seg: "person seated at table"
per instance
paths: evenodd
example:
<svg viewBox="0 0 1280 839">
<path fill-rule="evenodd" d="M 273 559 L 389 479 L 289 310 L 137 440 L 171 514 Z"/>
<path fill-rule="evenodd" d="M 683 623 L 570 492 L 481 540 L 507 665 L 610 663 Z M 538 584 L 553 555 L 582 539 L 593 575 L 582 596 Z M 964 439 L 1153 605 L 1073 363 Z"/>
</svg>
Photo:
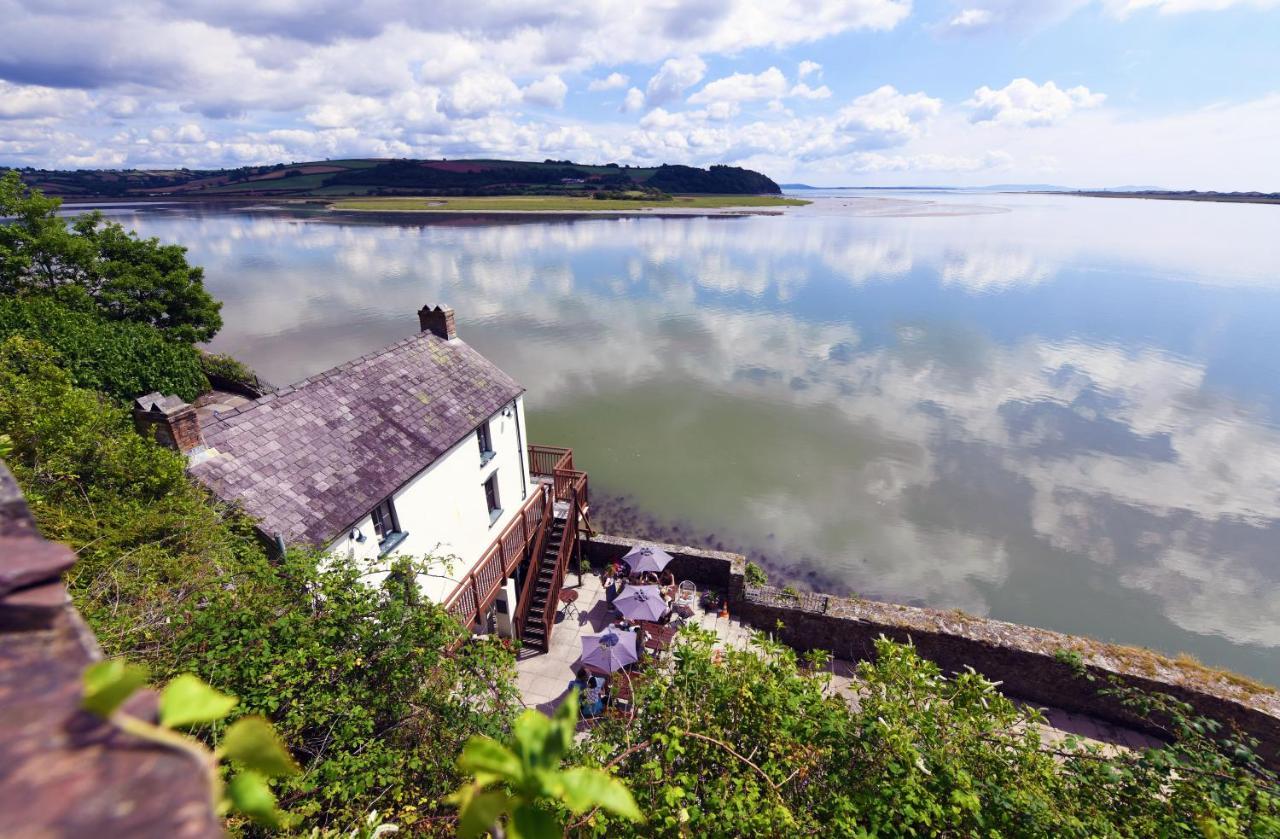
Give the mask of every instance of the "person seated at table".
<svg viewBox="0 0 1280 839">
<path fill-rule="evenodd" d="M 603 711 L 604 703 L 602 692 L 604 685 L 604 680 L 597 676 L 592 676 L 587 680 L 585 689 L 582 695 L 581 704 L 582 714 L 587 717 L 596 717 Z"/>
<path fill-rule="evenodd" d="M 614 626 L 621 630 L 632 630 L 636 625 L 627 617 L 623 616 L 612 626 Z"/>
<path fill-rule="evenodd" d="M 642 575 L 641 582 L 645 585 L 656 585 L 658 581 L 657 575 L 653 572 L 646 572 Z"/>
<path fill-rule="evenodd" d="M 580 697 L 586 690 L 588 679 L 588 674 L 584 668 L 579 668 L 576 673 L 574 679 L 569 682 L 568 689 L 572 690 L 576 688 L 579 692 Z"/>
<path fill-rule="evenodd" d="M 663 588 L 664 592 L 673 592 L 677 586 L 675 575 L 669 570 L 663 573 L 660 580 L 660 584 Z"/>
</svg>

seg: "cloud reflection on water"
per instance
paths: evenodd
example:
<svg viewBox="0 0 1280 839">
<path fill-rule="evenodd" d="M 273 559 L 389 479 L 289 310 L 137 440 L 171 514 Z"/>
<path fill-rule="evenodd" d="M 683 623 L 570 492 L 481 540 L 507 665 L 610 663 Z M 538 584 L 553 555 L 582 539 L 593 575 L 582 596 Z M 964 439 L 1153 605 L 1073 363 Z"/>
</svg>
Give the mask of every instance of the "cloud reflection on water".
<svg viewBox="0 0 1280 839">
<path fill-rule="evenodd" d="M 315 223 L 273 215 L 141 216 L 142 231 L 189 244 L 226 306 L 227 328 L 217 342 L 279 380 L 292 380 L 387 343 L 413 328 L 412 311 L 425 301 L 451 301 L 467 338 L 530 387 L 531 424 L 549 418 L 539 432 L 576 447 L 596 478 L 663 512 L 673 511 L 813 562 L 854 589 L 1175 648 L 1195 648 L 1201 635 L 1257 648 L 1280 646 L 1280 434 L 1266 411 L 1239 392 L 1218 388 L 1209 374 L 1212 358 L 1152 341 L 1150 322 L 1184 313 L 1145 312 L 1142 296 L 1085 302 L 1065 314 L 1047 308 L 1042 297 L 1100 276 L 1119 291 L 1151 282 L 1178 306 L 1201 307 L 1211 285 L 1275 308 L 1279 257 L 1254 213 L 1061 198 L 1029 201 L 1002 215 L 906 219 L 854 218 L 822 210 L 783 218 L 579 221 L 461 226 Z M 1080 595 L 1123 601 L 1126 615 L 1083 615 Z M 1278 681 L 1280 670 L 1248 652 L 1230 663 Z M 1219 217 L 1233 221 L 1212 243 L 1190 233 Z M 751 463 L 733 454 L 744 446 L 774 451 Z M 1133 332 L 1116 332 L 1113 315 L 1133 324 Z M 591 443 L 604 421 L 611 432 Z"/>
</svg>

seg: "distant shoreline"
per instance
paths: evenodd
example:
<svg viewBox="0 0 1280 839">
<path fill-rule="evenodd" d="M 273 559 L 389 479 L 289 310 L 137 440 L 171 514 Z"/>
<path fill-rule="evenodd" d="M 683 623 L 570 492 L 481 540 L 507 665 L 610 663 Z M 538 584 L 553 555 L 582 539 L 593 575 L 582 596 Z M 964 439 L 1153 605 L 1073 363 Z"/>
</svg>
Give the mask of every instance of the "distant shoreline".
<svg viewBox="0 0 1280 839">
<path fill-rule="evenodd" d="M 331 212 L 367 214 L 504 214 L 614 216 L 622 215 L 655 216 L 777 214 L 784 208 L 808 205 L 811 201 L 780 196 L 738 195 L 678 195 L 666 200 L 597 199 L 563 196 L 442 196 L 358 198 L 346 198 L 333 201 L 328 208 Z"/>
<path fill-rule="evenodd" d="M 1044 191 L 1033 194 L 1063 195 L 1087 197 L 1146 199 L 1152 200 L 1214 202 L 1221 203 L 1280 204 L 1280 193 L 1229 193 L 1207 192 L 1130 192 L 1108 191 Z"/>
</svg>

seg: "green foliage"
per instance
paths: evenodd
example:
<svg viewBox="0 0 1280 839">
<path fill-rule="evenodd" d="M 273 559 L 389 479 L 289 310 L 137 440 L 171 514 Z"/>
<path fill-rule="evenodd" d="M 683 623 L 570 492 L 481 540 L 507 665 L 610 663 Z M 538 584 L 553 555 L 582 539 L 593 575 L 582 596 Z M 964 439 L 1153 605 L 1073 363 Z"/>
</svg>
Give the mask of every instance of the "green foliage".
<svg viewBox="0 0 1280 839">
<path fill-rule="evenodd" d="M 0 226 L 0 295 L 33 294 L 54 296 L 71 306 L 97 309 L 110 319 L 151 324 L 171 339 L 188 343 L 210 340 L 221 327 L 220 304 L 204 289 L 202 269 L 188 265 L 183 247 L 140 238 L 95 211 L 68 220 L 58 215 L 61 201 L 44 197 L 39 191 L 26 188 L 15 170 L 0 176 L 0 216 L 13 216 L 13 220 Z"/>
<path fill-rule="evenodd" d="M 435 564 L 411 563 L 376 583 L 389 569 L 357 568 L 351 561 L 298 550 L 272 563 L 244 517 L 211 503 L 184 475 L 184 458 L 137 435 L 127 411 L 94 392 L 75 387 L 51 350 L 35 341 L 15 335 L 0 345 L 0 432 L 12 438 L 8 464 L 25 492 L 43 534 L 77 548 L 80 560 L 67 576 L 72 597 L 108 652 L 144 662 L 162 678 L 190 672 L 238 699 L 235 713 L 262 715 L 290 742 L 306 771 L 280 782 L 301 828 L 333 829 L 359 823 L 373 804 L 402 825 L 439 825 L 451 818 L 442 798 L 460 782 L 454 762 L 471 734 L 503 735 L 516 704 L 513 656 L 498 643 L 470 642 L 448 655 L 463 631 L 449 615 L 417 597 L 414 575 L 434 572 Z M 202 693 L 179 680 L 170 689 L 181 708 L 217 709 L 220 695 Z M 251 805 L 255 785 L 246 779 L 242 791 Z M 203 734 L 219 734 L 219 723 Z"/>
<path fill-rule="evenodd" d="M 189 673 L 176 677 L 161 693 L 159 725 L 119 711 L 121 705 L 147 681 L 147 668 L 118 660 L 105 660 L 89 667 L 84 674 L 83 708 L 109 721 L 128 734 L 187 753 L 206 769 L 213 804 L 222 813 L 234 810 L 267 827 L 277 828 L 286 823 L 267 780 L 296 774 L 299 770 L 267 721 L 254 717 L 240 718 L 228 728 L 218 749 L 211 753 L 197 740 L 178 734 L 175 729 L 216 722 L 229 715 L 237 700 L 217 691 Z M 221 758 L 231 759 L 243 767 L 224 787 L 218 765 Z"/>
<path fill-rule="evenodd" d="M 746 563 L 745 572 L 745 581 L 747 585 L 757 588 L 762 587 L 768 584 L 768 576 L 762 567 L 755 563 L 750 561 Z"/>
<path fill-rule="evenodd" d="M 250 368 L 230 355 L 209 353 L 200 353 L 200 363 L 206 375 L 215 376 L 252 387 L 256 387 L 260 383 L 257 374 Z"/>
<path fill-rule="evenodd" d="M 191 674 L 182 674 L 171 680 L 162 693 L 159 700 L 159 716 L 161 724 L 168 727 L 185 727 L 201 723 L 210 723 L 226 717 L 237 704 L 236 698 L 215 690 Z"/>
<path fill-rule="evenodd" d="M 52 299 L 36 297 L 0 299 L 0 341 L 14 334 L 37 339 L 57 351 L 62 366 L 68 371 L 74 384 L 89 389 L 103 391 L 122 402 L 153 391 L 178 395 L 189 402 L 207 388 L 198 352 L 189 345 L 168 340 L 151 325 L 109 320 L 93 310 L 73 310 Z"/>
<path fill-rule="evenodd" d="M 104 718 L 111 714 L 142 686 L 147 683 L 148 673 L 147 668 L 134 664 L 129 664 L 119 659 L 108 659 L 88 667 L 83 675 L 84 685 L 82 708 Z"/>
<path fill-rule="evenodd" d="M 780 194 L 781 189 L 775 182 L 763 174 L 739 167 L 713 165 L 706 170 L 682 165 L 661 165 L 645 183 L 648 187 L 671 193 L 732 194 Z"/>
<path fill-rule="evenodd" d="M 514 839 L 556 839 L 564 834 L 563 808 L 577 816 L 599 808 L 634 823 L 643 819 L 626 785 L 605 771 L 590 767 L 560 768 L 563 757 L 573 746 L 579 700 L 575 689 L 562 703 L 551 719 L 535 710 L 527 710 L 516 720 L 510 745 L 504 745 L 489 737 L 474 737 L 466 743 L 457 766 L 474 778 L 451 797 L 460 809 L 458 834 L 465 839 L 477 837 L 505 821 L 504 833 Z"/>
<path fill-rule="evenodd" d="M 633 791 L 648 821 L 642 834 L 602 813 L 581 827 L 582 834 L 666 836 L 1017 836 L 1021 837 L 1164 836 L 1279 836 L 1275 780 L 1249 759 L 1233 756 L 1235 747 L 1197 734 L 1192 724 L 1171 730 L 1177 741 L 1170 749 L 1109 755 L 1076 742 L 1050 744 L 1040 740 L 1038 713 L 1017 707 L 984 678 L 970 671 L 948 679 L 911 647 L 880 640 L 875 660 L 857 666 L 857 707 L 833 689 L 820 656 L 801 669 L 792 650 L 758 636 L 753 651 L 716 651 L 714 636 L 686 627 L 676 648 L 672 673 L 656 672 L 635 686 L 635 716 L 603 717 L 583 747 L 586 761 L 614 766 Z"/>
<path fill-rule="evenodd" d="M 390 568 L 357 568 L 353 562 L 308 551 L 292 551 L 277 563 L 246 570 L 227 581 L 234 586 L 205 591 L 198 607 L 182 610 L 176 620 L 182 625 L 163 654 L 192 668 L 212 682 L 234 690 L 244 708 L 267 716 L 304 761 L 306 771 L 289 790 L 298 800 L 290 808 L 315 826 L 329 827 L 357 822 L 372 802 L 404 826 L 444 812 L 442 799 L 459 781 L 453 762 L 468 737 L 475 734 L 501 735 L 516 705 L 514 664 L 510 653 L 496 642 L 472 641 L 447 654 L 463 631 L 441 608 L 418 600 L 413 578 L 434 568 L 423 562 L 387 575 L 384 586 L 373 582 Z"/>
</svg>

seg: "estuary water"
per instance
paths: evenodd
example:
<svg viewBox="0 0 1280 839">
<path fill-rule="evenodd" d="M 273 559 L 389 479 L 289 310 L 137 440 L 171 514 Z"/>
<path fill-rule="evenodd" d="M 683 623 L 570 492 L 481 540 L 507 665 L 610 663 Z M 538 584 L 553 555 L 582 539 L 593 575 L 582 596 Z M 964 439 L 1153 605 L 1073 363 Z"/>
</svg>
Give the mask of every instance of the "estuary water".
<svg viewBox="0 0 1280 839">
<path fill-rule="evenodd" d="M 530 441 L 572 446 L 596 493 L 627 497 L 619 517 L 651 519 L 765 558 L 774 574 L 829 589 L 980 614 L 1179 653 L 1280 684 L 1280 207 L 1029 195 L 926 193 L 827 193 L 811 206 L 772 216 L 659 218 L 491 217 L 344 217 L 322 212 L 164 204 L 110 209 L 114 218 L 146 235 L 185 244 L 224 306 L 225 327 L 211 348 L 232 353 L 278 384 L 305 377 L 412 333 L 419 305 L 444 301 L 455 307 L 462 337 L 526 385 Z"/>
</svg>

